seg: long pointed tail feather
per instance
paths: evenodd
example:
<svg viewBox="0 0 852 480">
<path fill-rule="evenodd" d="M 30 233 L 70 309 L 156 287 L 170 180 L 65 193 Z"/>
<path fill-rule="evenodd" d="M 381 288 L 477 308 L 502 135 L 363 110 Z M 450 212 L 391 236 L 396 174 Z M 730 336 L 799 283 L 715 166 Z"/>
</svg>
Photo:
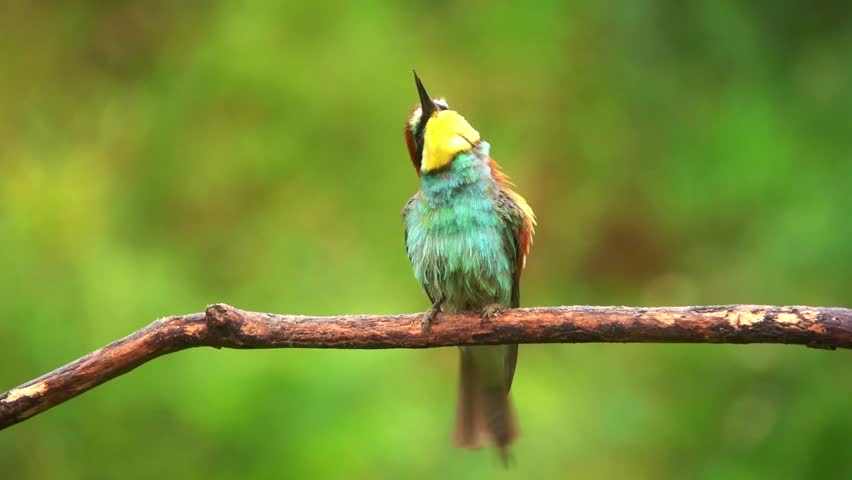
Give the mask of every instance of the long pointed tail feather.
<svg viewBox="0 0 852 480">
<path fill-rule="evenodd" d="M 490 441 L 496 445 L 503 464 L 507 466 L 510 460 L 508 447 L 517 436 L 517 428 L 509 396 L 509 387 L 511 380 L 503 381 L 507 375 L 498 375 L 501 381 L 493 382 L 494 366 L 478 364 L 489 360 L 488 356 L 474 355 L 472 349 L 462 348 L 461 353 L 460 384 L 457 416 L 454 435 L 454 441 L 458 446 L 466 448 L 479 448 Z"/>
</svg>

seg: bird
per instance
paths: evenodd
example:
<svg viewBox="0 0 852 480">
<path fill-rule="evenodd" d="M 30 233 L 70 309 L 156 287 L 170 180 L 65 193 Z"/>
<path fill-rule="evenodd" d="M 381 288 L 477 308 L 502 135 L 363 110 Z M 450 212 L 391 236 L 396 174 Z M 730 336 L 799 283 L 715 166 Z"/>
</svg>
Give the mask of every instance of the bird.
<svg viewBox="0 0 852 480">
<path fill-rule="evenodd" d="M 421 319 L 421 329 L 428 334 L 439 312 L 479 311 L 483 324 L 494 321 L 504 309 L 520 307 L 519 283 L 533 239 L 537 219 L 527 201 L 512 189 L 513 185 L 498 163 L 490 157 L 490 146 L 460 113 L 451 109 L 444 97 L 431 98 L 415 70 L 414 77 L 420 101 L 412 110 L 404 127 L 404 134 L 409 155 L 419 178 L 420 188 L 405 204 L 402 214 L 405 233 L 405 246 L 416 278 L 423 287 L 432 304 Z M 461 346 L 458 403 L 453 438 L 456 446 L 475 449 L 493 443 L 503 464 L 508 467 L 511 459 L 509 446 L 519 434 L 509 396 L 517 362 L 518 349 L 516 345 Z"/>
</svg>

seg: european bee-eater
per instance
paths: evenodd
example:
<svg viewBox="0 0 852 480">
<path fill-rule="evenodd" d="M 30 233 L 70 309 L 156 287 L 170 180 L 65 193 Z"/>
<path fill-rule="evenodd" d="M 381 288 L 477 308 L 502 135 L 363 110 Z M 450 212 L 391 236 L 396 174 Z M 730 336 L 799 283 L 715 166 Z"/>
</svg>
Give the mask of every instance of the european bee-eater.
<svg viewBox="0 0 852 480">
<path fill-rule="evenodd" d="M 501 308 L 519 307 L 519 281 L 531 245 L 535 224 L 534 214 L 525 199 L 510 189 L 509 179 L 489 155 L 490 146 L 471 125 L 442 98 L 430 98 L 416 72 L 415 79 L 420 101 L 413 110 L 404 129 L 409 154 L 420 179 L 420 190 L 408 201 L 403 210 L 406 248 L 417 280 L 421 283 L 432 303 L 423 320 L 423 331 L 429 330 L 437 312 L 480 311 L 484 322 L 490 321 Z M 460 390 L 454 440 L 461 447 L 478 448 L 488 441 L 496 445 L 505 465 L 509 460 L 508 446 L 518 434 L 509 396 L 517 359 L 518 345 L 461 346 Z"/>
</svg>

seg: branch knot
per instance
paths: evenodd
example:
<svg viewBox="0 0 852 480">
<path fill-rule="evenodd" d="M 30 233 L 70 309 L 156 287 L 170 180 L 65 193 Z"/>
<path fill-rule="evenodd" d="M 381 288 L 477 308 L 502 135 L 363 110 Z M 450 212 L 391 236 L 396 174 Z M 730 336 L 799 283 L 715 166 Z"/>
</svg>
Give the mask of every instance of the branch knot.
<svg viewBox="0 0 852 480">
<path fill-rule="evenodd" d="M 227 304 L 220 303 L 209 305 L 205 311 L 205 319 L 208 329 L 208 336 L 209 344 L 217 348 L 233 345 L 238 342 L 238 335 L 244 320 L 241 311 Z"/>
</svg>

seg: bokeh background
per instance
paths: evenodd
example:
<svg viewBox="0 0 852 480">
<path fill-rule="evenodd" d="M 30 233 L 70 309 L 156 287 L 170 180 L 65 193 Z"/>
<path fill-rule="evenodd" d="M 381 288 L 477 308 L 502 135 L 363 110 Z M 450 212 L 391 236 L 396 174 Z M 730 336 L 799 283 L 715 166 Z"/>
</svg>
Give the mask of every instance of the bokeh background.
<svg viewBox="0 0 852 480">
<path fill-rule="evenodd" d="M 417 67 L 431 93 L 446 96 L 484 136 L 538 214 L 540 225 L 521 290 L 523 305 L 594 304 L 661 305 L 740 303 L 852 306 L 852 9 L 848 2 L 475 2 L 280 2 L 35 2 L 8 0 L 0 17 L 0 290 L 0 390 L 14 387 L 164 316 L 223 302 L 254 310 L 301 314 L 421 312 L 428 305 L 404 254 L 400 210 L 418 186 L 400 131 L 416 96 L 410 70 Z M 524 345 L 513 392 L 522 428 L 514 470 L 502 472 L 493 452 L 456 451 L 448 442 L 455 405 L 457 354 L 454 349 L 367 351 L 188 351 L 160 358 L 73 401 L 0 433 L 0 476 L 11 479 L 438 478 L 852 478 L 852 354 L 787 346 L 649 345 Z"/>
</svg>

